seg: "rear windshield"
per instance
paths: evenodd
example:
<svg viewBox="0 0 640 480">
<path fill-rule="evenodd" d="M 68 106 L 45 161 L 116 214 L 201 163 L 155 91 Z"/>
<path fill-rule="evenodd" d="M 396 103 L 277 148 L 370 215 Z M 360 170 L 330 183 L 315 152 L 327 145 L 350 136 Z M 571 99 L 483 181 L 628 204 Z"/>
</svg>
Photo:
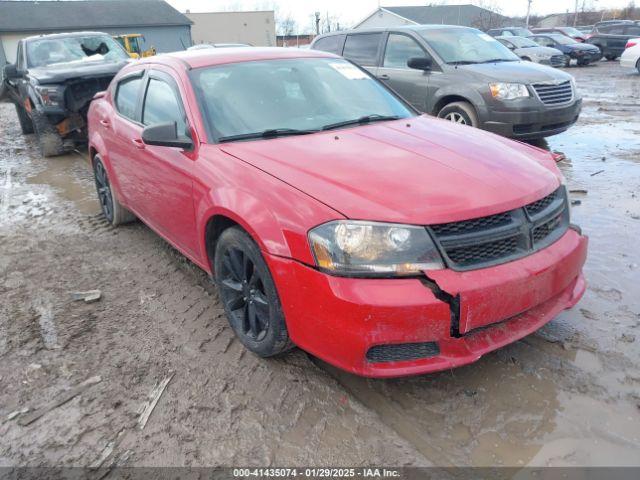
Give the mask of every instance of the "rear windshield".
<svg viewBox="0 0 640 480">
<path fill-rule="evenodd" d="M 475 29 L 430 29 L 418 30 L 418 32 L 446 63 L 455 64 L 466 64 L 485 63 L 495 61 L 520 61 L 518 57 L 496 39 Z"/>
<path fill-rule="evenodd" d="M 574 37 L 580 37 L 583 35 L 578 29 L 571 27 L 562 27 L 561 30 L 563 32 L 567 35 Z"/>
<path fill-rule="evenodd" d="M 32 68 L 79 62 L 104 60 L 117 62 L 130 58 L 124 50 L 112 37 L 106 35 L 94 36 L 77 36 L 62 38 L 45 38 L 28 41 L 26 45 L 28 66 Z"/>
</svg>

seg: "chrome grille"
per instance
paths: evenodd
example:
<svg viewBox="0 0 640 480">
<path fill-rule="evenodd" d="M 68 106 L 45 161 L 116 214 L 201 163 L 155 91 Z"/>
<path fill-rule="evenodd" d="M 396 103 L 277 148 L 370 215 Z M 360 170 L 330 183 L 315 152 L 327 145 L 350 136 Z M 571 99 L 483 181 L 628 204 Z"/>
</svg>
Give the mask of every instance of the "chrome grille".
<svg viewBox="0 0 640 480">
<path fill-rule="evenodd" d="M 550 59 L 550 65 L 554 67 L 564 66 L 565 62 L 565 56 L 563 55 L 552 55 Z"/>
<path fill-rule="evenodd" d="M 569 103 L 573 98 L 573 91 L 571 82 L 568 80 L 559 84 L 536 84 L 532 85 L 539 99 L 546 105 L 559 105 Z"/>
<path fill-rule="evenodd" d="M 563 186 L 552 193 L 523 207 L 494 215 L 463 221 L 429 226 L 428 228 L 443 256 L 448 267 L 454 270 L 468 270 L 482 268 L 521 258 L 549 245 L 559 239 L 567 230 L 569 223 L 569 213 L 565 187 Z"/>
</svg>

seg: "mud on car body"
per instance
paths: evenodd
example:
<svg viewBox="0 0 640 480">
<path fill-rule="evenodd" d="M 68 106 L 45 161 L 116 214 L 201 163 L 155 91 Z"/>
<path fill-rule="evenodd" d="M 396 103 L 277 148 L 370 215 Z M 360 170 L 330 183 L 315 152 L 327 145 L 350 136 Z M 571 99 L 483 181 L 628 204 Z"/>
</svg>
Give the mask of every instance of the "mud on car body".
<svg viewBox="0 0 640 480">
<path fill-rule="evenodd" d="M 86 141 L 86 116 L 91 100 L 96 93 L 107 88 L 113 77 L 126 63 L 129 57 L 123 49 L 107 34 L 95 32 L 78 32 L 30 37 L 19 41 L 17 49 L 16 63 L 4 66 L 2 100 L 14 102 L 23 134 L 36 133 L 42 154 L 46 156 L 55 156 L 73 148 L 76 143 Z"/>
<path fill-rule="evenodd" d="M 427 373 L 477 361 L 483 354 L 528 335 L 577 302 L 585 290 L 582 270 L 588 241 L 570 221 L 564 180 L 549 152 L 476 129 L 421 115 L 366 71 L 337 56 L 315 50 L 240 48 L 191 51 L 150 58 L 124 68 L 89 109 L 89 147 L 98 193 L 105 217 L 115 225 L 138 217 L 213 277 L 233 331 L 250 351 L 265 357 L 283 353 L 295 345 L 338 367 L 360 375 L 383 377 Z"/>
</svg>

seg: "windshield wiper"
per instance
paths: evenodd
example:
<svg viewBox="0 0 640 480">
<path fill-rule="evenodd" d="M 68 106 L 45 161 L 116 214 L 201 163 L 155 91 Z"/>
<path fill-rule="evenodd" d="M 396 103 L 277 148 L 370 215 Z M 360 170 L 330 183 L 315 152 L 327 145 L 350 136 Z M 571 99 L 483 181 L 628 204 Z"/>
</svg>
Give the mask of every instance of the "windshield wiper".
<svg viewBox="0 0 640 480">
<path fill-rule="evenodd" d="M 312 134 L 318 132 L 318 130 L 305 130 L 285 128 L 278 128 L 276 129 L 268 129 L 263 131 L 257 132 L 240 134 L 220 137 L 218 140 L 219 143 L 241 140 L 264 138 L 273 138 L 287 136 Z"/>
<path fill-rule="evenodd" d="M 453 61 L 447 62 L 447 64 L 454 65 L 466 65 L 475 64 L 479 63 L 477 61 L 463 60 L 459 60 L 457 61 Z"/>
<path fill-rule="evenodd" d="M 507 62 L 518 61 L 514 59 L 494 58 L 496 59 L 491 59 L 480 62 L 477 63 L 492 63 L 503 62 Z"/>
<path fill-rule="evenodd" d="M 348 120 L 331 124 L 326 125 L 322 127 L 322 130 L 330 130 L 347 126 L 354 125 L 362 125 L 374 122 L 383 121 L 397 120 L 402 117 L 395 115 L 387 115 L 373 114 L 360 117 L 356 119 Z"/>
</svg>

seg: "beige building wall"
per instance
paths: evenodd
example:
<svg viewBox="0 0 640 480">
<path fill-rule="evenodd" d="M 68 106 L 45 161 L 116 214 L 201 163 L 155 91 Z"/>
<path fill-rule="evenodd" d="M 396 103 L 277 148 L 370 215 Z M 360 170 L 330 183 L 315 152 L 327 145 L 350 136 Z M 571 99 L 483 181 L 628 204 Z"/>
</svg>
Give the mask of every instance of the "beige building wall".
<svg viewBox="0 0 640 480">
<path fill-rule="evenodd" d="M 194 44 L 205 43 L 242 43 L 254 46 L 276 46 L 275 18 L 273 11 L 249 11 L 245 12 L 228 12 L 188 13 L 184 14 L 193 22 L 191 29 L 192 37 Z"/>
</svg>

